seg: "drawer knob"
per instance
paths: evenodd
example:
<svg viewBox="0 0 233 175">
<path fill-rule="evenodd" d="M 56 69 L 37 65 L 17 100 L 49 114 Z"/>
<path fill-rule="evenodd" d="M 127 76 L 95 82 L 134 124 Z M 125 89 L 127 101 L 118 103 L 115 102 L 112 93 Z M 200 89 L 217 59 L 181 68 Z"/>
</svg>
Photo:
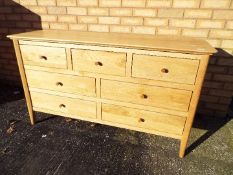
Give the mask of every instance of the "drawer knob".
<svg viewBox="0 0 233 175">
<path fill-rule="evenodd" d="M 99 66 L 103 66 L 103 63 L 98 61 L 94 63 L 96 64 L 94 65 Z"/>
<path fill-rule="evenodd" d="M 162 71 L 160 72 L 164 73 L 168 73 L 170 71 L 168 69 L 164 68 L 160 70 Z"/>
<path fill-rule="evenodd" d="M 47 60 L 47 57 L 45 56 L 40 56 L 40 59 Z"/>
<path fill-rule="evenodd" d="M 57 82 L 56 85 L 59 86 L 63 86 L 63 83 L 61 82 Z"/>
<path fill-rule="evenodd" d="M 145 121 L 145 119 L 141 118 L 139 118 L 139 122 L 141 123 L 144 123 Z"/>
<path fill-rule="evenodd" d="M 144 94 L 143 95 L 142 93 L 141 98 L 146 99 L 148 98 L 148 95 Z"/>
<path fill-rule="evenodd" d="M 59 108 L 65 108 L 67 106 L 65 104 L 61 104 L 60 103 Z"/>
</svg>

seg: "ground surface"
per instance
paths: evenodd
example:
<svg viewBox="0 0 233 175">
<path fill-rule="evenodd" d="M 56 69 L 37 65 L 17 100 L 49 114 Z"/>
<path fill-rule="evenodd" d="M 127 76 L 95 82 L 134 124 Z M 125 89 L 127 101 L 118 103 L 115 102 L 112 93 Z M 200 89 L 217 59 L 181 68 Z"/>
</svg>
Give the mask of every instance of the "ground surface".
<svg viewBox="0 0 233 175">
<path fill-rule="evenodd" d="M 34 127 L 29 124 L 25 102 L 21 89 L 4 86 L 0 87 L 0 174 L 9 175 L 13 174 L 32 175 L 40 175 L 60 174 L 69 175 L 78 174 L 82 175 L 89 174 L 98 174 L 123 175 L 128 174 L 132 175 L 173 174 L 190 174 L 213 175 L 217 174 L 222 175 L 233 175 L 233 120 L 227 119 L 210 119 L 208 118 L 196 120 L 189 142 L 189 146 L 186 157 L 183 159 L 178 158 L 179 142 L 176 140 L 143 133 L 101 125 L 92 126 L 90 122 L 74 121 L 67 121 L 63 118 L 39 113 L 35 114 L 40 121 Z"/>
</svg>

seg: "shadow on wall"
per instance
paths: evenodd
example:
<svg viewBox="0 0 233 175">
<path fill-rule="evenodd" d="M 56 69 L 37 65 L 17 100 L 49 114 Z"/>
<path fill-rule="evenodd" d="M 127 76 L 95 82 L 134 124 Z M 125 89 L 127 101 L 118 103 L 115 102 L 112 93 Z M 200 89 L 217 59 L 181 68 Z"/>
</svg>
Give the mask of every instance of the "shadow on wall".
<svg viewBox="0 0 233 175">
<path fill-rule="evenodd" d="M 26 8 L 15 2 L 11 0 L 0 0 L 0 83 L 2 84 L 4 83 L 9 84 L 13 83 L 16 84 L 20 84 L 20 80 L 19 75 L 17 63 L 12 42 L 10 39 L 6 38 L 6 36 L 10 34 L 14 34 L 22 32 L 37 30 L 41 29 L 41 17 Z"/>
</svg>

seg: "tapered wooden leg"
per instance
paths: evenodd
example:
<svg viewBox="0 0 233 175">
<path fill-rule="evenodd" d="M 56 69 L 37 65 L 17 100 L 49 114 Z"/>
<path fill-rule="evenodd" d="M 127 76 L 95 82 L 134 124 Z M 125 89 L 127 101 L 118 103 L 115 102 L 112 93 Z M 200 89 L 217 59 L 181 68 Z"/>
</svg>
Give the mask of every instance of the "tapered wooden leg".
<svg viewBox="0 0 233 175">
<path fill-rule="evenodd" d="M 21 78 L 24 91 L 26 102 L 28 110 L 30 121 L 33 126 L 35 123 L 34 113 L 33 110 L 32 103 L 30 95 L 29 88 L 27 82 L 24 68 L 20 50 L 18 40 L 16 40 L 14 39 L 13 41 L 16 55 L 19 69 L 20 74 Z"/>
<path fill-rule="evenodd" d="M 179 153 L 179 157 L 182 158 L 184 157 L 187 144 L 188 140 L 189 139 L 181 139 Z"/>
</svg>

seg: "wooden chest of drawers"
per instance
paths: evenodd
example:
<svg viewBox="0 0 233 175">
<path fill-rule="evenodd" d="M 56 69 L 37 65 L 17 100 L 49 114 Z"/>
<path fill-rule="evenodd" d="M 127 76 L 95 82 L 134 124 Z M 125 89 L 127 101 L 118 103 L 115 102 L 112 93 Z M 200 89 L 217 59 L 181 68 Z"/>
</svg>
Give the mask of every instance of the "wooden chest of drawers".
<svg viewBox="0 0 233 175">
<path fill-rule="evenodd" d="M 33 111 L 38 111 L 114 126 L 180 139 L 181 142 L 179 156 L 183 157 L 192 125 L 209 57 L 215 50 L 206 42 L 198 39 L 171 37 L 156 37 L 148 35 L 121 34 L 56 31 L 36 31 L 25 33 L 8 36 L 13 40 L 22 81 L 24 89 L 31 122 L 33 125 L 35 122 Z"/>
</svg>

